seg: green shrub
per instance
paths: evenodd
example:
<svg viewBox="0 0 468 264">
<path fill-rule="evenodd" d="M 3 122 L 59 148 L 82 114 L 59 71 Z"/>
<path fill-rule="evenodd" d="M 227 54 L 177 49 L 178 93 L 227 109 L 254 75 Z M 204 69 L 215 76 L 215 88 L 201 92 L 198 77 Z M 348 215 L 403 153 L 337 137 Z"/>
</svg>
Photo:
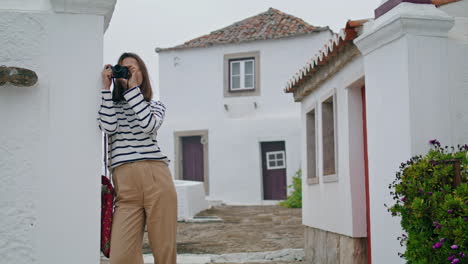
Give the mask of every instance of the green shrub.
<svg viewBox="0 0 468 264">
<path fill-rule="evenodd" d="M 401 217 L 401 225 L 405 233 L 397 238 L 402 246 L 406 246 L 405 253 L 398 253 L 402 258 L 406 259 L 408 264 L 459 263 L 468 263 L 468 251 L 468 186 L 467 182 L 468 172 L 468 162 L 467 155 L 468 145 L 460 146 L 456 149 L 452 147 L 441 147 L 437 140 L 430 140 L 433 147 L 425 156 L 416 156 L 406 162 L 401 164 L 400 169 L 396 174 L 396 180 L 388 186 L 396 203 L 387 209 L 392 215 Z M 453 160 L 460 160 L 461 185 L 453 186 L 454 172 Z"/>
<path fill-rule="evenodd" d="M 287 187 L 292 188 L 292 191 L 293 190 L 291 194 L 286 200 L 279 203 L 282 206 L 288 208 L 302 208 L 302 182 L 301 177 L 302 173 L 301 170 L 298 170 L 293 177 L 293 183 Z"/>
</svg>

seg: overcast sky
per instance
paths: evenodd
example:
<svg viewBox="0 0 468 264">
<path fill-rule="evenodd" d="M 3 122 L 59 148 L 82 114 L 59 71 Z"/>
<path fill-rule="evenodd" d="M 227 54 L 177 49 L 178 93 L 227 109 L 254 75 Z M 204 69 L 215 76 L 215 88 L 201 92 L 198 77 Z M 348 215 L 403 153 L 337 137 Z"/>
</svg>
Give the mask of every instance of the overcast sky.
<svg viewBox="0 0 468 264">
<path fill-rule="evenodd" d="M 374 10 L 380 4 L 382 0 L 327 0 L 323 1 L 317 0 L 194 0 L 118 0 L 110 25 L 104 36 L 104 63 L 115 64 L 120 54 L 125 51 L 135 52 L 141 56 L 147 65 L 155 92 L 158 98 L 158 56 L 154 51 L 156 47 L 168 47 L 180 44 L 186 41 L 226 26 L 243 19 L 267 11 L 269 6 L 298 17 L 315 26 L 328 26 L 335 32 L 339 31 L 345 24 L 348 19 L 360 19 L 373 17 Z"/>
</svg>

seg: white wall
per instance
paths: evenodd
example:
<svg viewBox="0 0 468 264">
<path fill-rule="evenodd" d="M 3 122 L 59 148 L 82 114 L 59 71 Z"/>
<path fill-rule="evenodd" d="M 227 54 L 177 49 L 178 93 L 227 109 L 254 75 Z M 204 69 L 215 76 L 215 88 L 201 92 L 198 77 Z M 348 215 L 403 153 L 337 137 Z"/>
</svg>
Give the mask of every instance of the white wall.
<svg viewBox="0 0 468 264">
<path fill-rule="evenodd" d="M 454 41 L 450 41 L 448 45 L 449 75 L 448 73 L 449 83 L 449 100 L 451 108 L 450 111 L 451 136 L 453 144 L 468 144 L 468 65 L 468 59 L 464 59 L 468 57 L 468 41 L 464 43 Z M 468 28 L 467 26 L 464 33 L 468 35 Z"/>
<path fill-rule="evenodd" d="M 455 21 L 455 25 L 449 32 L 448 55 L 448 85 L 450 97 L 451 113 L 450 121 L 453 127 L 451 136 L 454 143 L 462 143 L 466 144 L 468 141 L 468 109 L 467 105 L 468 99 L 468 60 L 466 59 L 468 56 L 468 0 L 463 0 L 449 5 L 442 6 L 441 10 L 454 17 Z"/>
<path fill-rule="evenodd" d="M 4 121 L 0 133 L 0 216 L 0 263 L 99 263 L 100 211 L 100 190 L 101 138 L 96 121 L 98 106 L 100 102 L 100 72 L 102 65 L 102 52 L 104 17 L 96 15 L 40 13 L 2 11 L 0 6 L 0 65 L 22 67 L 34 70 L 40 79 L 35 86 L 19 88 L 8 85 L 0 87 L 0 119 Z"/>
<path fill-rule="evenodd" d="M 298 65 L 303 65 L 310 57 L 330 37 L 329 32 L 317 34 L 317 35 L 270 41 L 259 41 L 235 45 L 226 45 L 176 51 L 167 51 L 159 54 L 160 72 L 160 97 L 167 107 L 165 123 L 160 131 L 159 140 L 162 149 L 173 161 L 170 168 L 174 172 L 174 131 L 209 129 L 209 163 L 210 199 L 219 200 L 234 204 L 238 203 L 245 204 L 262 202 L 262 178 L 259 141 L 286 140 L 288 184 L 291 184 L 291 177 L 300 166 L 299 143 L 300 128 L 299 105 L 294 103 L 291 97 L 283 93 L 284 84 L 297 69 Z M 223 98 L 223 58 L 225 54 L 244 52 L 260 51 L 261 89 L 261 96 L 253 96 L 233 98 Z M 174 57 L 177 57 L 178 66 L 174 67 Z M 224 110 L 224 104 L 229 106 L 229 111 Z M 253 105 L 255 101 L 258 106 L 256 110 Z"/>
<path fill-rule="evenodd" d="M 372 57 L 365 57 L 367 117 L 368 161 L 369 177 L 372 247 L 372 253 L 373 259 L 388 259 L 388 263 L 403 263 L 396 254 L 402 249 L 396 239 L 402 232 L 400 226 L 400 219 L 391 216 L 384 207 L 384 203 L 393 204 L 390 196 L 388 186 L 394 179 L 400 163 L 411 157 L 410 106 L 409 98 L 402 95 L 409 94 L 407 81 L 408 79 L 407 48 L 405 40 L 400 39 L 394 42 L 391 48 L 375 51 Z M 378 74 L 381 72 L 388 72 L 384 77 Z"/>
<path fill-rule="evenodd" d="M 307 164 L 307 147 L 306 114 L 315 108 L 316 129 L 317 161 L 319 180 L 319 184 L 310 185 L 303 181 L 303 223 L 308 226 L 353 237 L 366 237 L 366 219 L 364 173 L 363 167 L 364 159 L 362 148 L 362 122 L 359 123 L 359 118 L 363 116 L 360 110 L 360 99 L 359 94 L 360 86 L 355 87 L 351 85 L 363 77 L 363 61 L 361 57 L 356 57 L 337 73 L 325 82 L 316 90 L 306 97 L 301 103 L 302 109 L 301 113 L 302 121 L 301 146 L 303 175 L 307 175 L 308 171 Z M 336 92 L 336 121 L 337 170 L 337 181 L 331 182 L 324 182 L 323 174 L 322 135 L 321 102 L 329 96 L 332 91 Z M 349 109 L 357 112 L 350 113 Z"/>
</svg>

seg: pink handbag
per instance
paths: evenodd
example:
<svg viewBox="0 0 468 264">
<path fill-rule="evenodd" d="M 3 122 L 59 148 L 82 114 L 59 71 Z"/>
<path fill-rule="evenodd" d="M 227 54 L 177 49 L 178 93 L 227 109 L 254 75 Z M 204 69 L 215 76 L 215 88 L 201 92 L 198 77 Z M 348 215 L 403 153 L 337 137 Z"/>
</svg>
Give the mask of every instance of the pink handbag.
<svg viewBox="0 0 468 264">
<path fill-rule="evenodd" d="M 110 254 L 110 248 L 111 234 L 112 222 L 114 207 L 114 199 L 115 193 L 114 188 L 111 182 L 111 176 L 109 171 L 109 179 L 107 176 L 107 152 L 108 146 L 107 137 L 104 133 L 104 153 L 105 175 L 101 176 L 102 187 L 101 190 L 101 242 L 100 247 L 101 251 L 105 257 L 109 258 Z"/>
</svg>

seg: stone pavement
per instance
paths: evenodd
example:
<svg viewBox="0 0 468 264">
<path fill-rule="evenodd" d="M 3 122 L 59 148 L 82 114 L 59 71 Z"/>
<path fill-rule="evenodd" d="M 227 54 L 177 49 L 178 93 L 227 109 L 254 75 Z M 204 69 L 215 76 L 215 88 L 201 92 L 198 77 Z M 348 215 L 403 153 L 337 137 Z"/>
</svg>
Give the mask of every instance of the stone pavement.
<svg viewBox="0 0 468 264">
<path fill-rule="evenodd" d="M 304 228 L 302 224 L 302 220 L 301 209 L 292 209 L 275 206 L 217 206 L 213 208 L 202 212 L 197 216 L 219 216 L 224 222 L 200 223 L 178 223 L 177 246 L 177 250 L 179 254 L 189 253 L 194 254 L 220 254 L 246 252 L 255 252 L 274 251 L 289 248 L 304 248 Z M 151 253 L 146 236 L 143 249 L 144 253 Z"/>
<path fill-rule="evenodd" d="M 251 264 L 261 263 L 290 264 L 301 263 L 304 257 L 304 253 L 302 249 L 282 249 L 284 250 L 265 252 L 239 253 L 233 253 L 216 255 L 210 254 L 179 254 L 177 257 L 177 264 L 210 264 L 214 263 L 219 264 L 223 263 L 228 264 L 250 263 Z M 144 254 L 144 264 L 153 264 L 153 258 L 151 254 Z M 101 264 L 109 264 L 108 260 L 102 257 Z"/>
</svg>

